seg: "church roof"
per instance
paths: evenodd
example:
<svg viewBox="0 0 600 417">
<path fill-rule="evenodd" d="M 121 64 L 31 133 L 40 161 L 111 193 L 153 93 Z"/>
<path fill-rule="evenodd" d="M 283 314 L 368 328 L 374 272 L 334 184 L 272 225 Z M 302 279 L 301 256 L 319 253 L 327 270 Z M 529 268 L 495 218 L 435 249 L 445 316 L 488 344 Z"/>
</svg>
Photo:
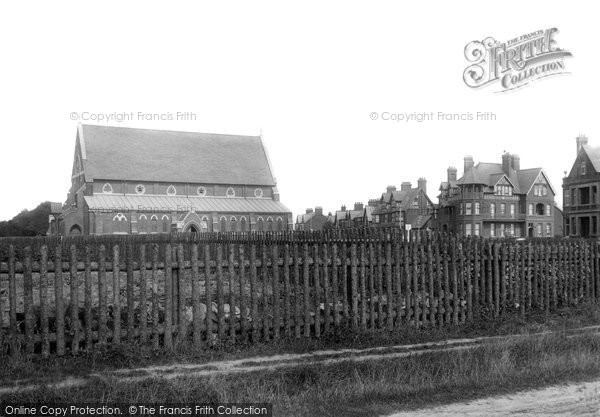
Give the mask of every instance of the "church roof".
<svg viewBox="0 0 600 417">
<path fill-rule="evenodd" d="M 89 125 L 81 125 L 78 134 L 80 142 L 86 182 L 94 179 L 169 182 L 261 185 L 274 186 L 275 182 L 267 153 L 261 136 L 247 136 L 158 130 Z"/>
<path fill-rule="evenodd" d="M 193 207 L 194 211 L 206 212 L 233 212 L 274 213 L 290 213 L 289 209 L 279 201 L 263 198 L 238 198 L 216 197 L 173 196 L 153 195 L 130 195 L 108 194 L 97 194 L 93 196 L 85 196 L 84 199 L 90 210 L 125 211 L 140 210 L 140 206 L 149 211 L 165 212 L 180 211 L 190 211 Z"/>
</svg>

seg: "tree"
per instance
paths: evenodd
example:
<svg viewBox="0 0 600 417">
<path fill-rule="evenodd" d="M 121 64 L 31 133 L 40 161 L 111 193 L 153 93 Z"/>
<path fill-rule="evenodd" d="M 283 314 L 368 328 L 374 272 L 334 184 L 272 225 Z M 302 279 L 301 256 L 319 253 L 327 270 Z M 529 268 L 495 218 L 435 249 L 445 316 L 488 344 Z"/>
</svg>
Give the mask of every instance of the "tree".
<svg viewBox="0 0 600 417">
<path fill-rule="evenodd" d="M 51 210 L 50 202 L 45 201 L 36 207 L 36 208 L 30 211 L 26 209 L 23 210 L 9 221 L 0 221 L 0 236 L 29 236 L 46 235 L 48 228 L 48 220 Z"/>
</svg>

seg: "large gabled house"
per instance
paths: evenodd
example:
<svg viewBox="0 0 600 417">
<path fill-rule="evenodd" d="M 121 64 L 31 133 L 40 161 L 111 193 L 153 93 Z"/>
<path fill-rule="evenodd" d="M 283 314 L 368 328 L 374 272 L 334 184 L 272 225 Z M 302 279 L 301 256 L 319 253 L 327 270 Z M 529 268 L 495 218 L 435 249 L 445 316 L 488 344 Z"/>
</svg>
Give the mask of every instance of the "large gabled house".
<svg viewBox="0 0 600 417">
<path fill-rule="evenodd" d="M 556 235 L 555 220 L 556 214 L 554 200 L 556 194 L 543 168 L 521 169 L 519 156 L 506 153 L 502 157 L 502 163 L 491 163 L 481 162 L 475 165 L 472 156 L 464 157 L 464 175 L 460 178 L 456 179 L 456 169 L 452 167 L 448 168 L 448 179 L 441 184 L 436 223 L 440 231 L 459 234 L 489 237 L 552 237 Z"/>
<path fill-rule="evenodd" d="M 600 147 L 589 147 L 587 137 L 581 135 L 576 138 L 577 151 L 575 160 L 568 175 L 564 177 L 562 186 L 563 190 L 564 230 L 566 236 L 579 237 L 599 237 L 600 199 L 598 192 L 600 188 Z"/>
<path fill-rule="evenodd" d="M 378 227 L 395 227 L 408 230 L 413 229 L 427 229 L 433 226 L 432 217 L 434 213 L 434 205 L 427 195 L 426 190 L 426 180 L 420 177 L 417 188 L 413 188 L 411 182 L 403 182 L 399 191 L 395 186 L 388 186 L 378 201 L 371 200 L 370 204 L 377 206 L 373 212 L 374 225 Z"/>
<path fill-rule="evenodd" d="M 261 136 L 244 136 L 140 129 L 106 126 L 78 125 L 72 174 L 72 184 L 61 214 L 56 217 L 54 230 L 63 235 L 84 234 L 147 234 L 180 231 L 204 232 L 213 231 L 249 231 L 288 230 L 293 224 L 291 212 L 281 203 L 271 164 Z"/>
</svg>

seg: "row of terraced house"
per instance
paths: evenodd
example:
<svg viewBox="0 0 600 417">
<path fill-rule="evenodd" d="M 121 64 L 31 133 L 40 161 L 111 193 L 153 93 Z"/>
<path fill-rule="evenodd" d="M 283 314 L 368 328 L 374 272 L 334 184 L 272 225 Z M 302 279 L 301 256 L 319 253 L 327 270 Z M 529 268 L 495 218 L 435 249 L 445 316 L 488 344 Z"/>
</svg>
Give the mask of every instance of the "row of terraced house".
<svg viewBox="0 0 600 417">
<path fill-rule="evenodd" d="M 556 191 L 543 167 L 522 168 L 519 155 L 504 152 L 499 162 L 476 162 L 472 156 L 465 156 L 462 173 L 459 178 L 457 168 L 449 167 L 446 172 L 447 178 L 440 184 L 437 205 L 427 197 L 426 179 L 420 177 L 416 189 L 408 182 L 403 182 L 399 191 L 393 186 L 389 186 L 380 198 L 371 199 L 364 208 L 361 203 L 355 203 L 354 210 L 348 210 L 344 207 L 334 214 L 324 215 L 321 207 L 296 217 L 296 229 L 315 230 L 326 227 L 342 228 L 363 225 L 378 227 L 399 227 L 404 229 L 435 230 L 463 235 L 490 237 L 600 237 L 600 148 L 589 147 L 587 137 L 581 135 L 576 138 L 577 151 L 575 161 L 563 179 L 563 210 L 556 203 Z"/>
</svg>

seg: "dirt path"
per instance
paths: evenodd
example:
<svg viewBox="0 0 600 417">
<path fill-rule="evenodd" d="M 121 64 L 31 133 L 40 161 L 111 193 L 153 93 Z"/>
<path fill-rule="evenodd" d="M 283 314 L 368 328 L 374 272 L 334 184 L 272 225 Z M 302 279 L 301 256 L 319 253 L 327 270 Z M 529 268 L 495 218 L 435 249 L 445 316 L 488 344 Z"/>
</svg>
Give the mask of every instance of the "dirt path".
<svg viewBox="0 0 600 417">
<path fill-rule="evenodd" d="M 492 397 L 466 402 L 457 403 L 433 408 L 393 414 L 388 417 L 442 417 L 477 416 L 496 417 L 517 415 L 522 416 L 600 416 L 600 380 L 592 382 L 556 386 L 535 390 L 520 392 L 515 394 Z"/>
<path fill-rule="evenodd" d="M 566 333 L 567 337 L 600 332 L 600 326 L 591 326 L 577 329 L 571 329 L 559 332 L 548 332 L 503 336 L 482 337 L 467 339 L 454 339 L 438 342 L 355 349 L 326 350 L 299 354 L 286 354 L 221 361 L 199 364 L 190 363 L 143 367 L 139 368 L 122 369 L 91 374 L 79 378 L 67 377 L 61 380 L 45 381 L 26 380 L 15 382 L 6 382 L 0 385 L 0 396 L 21 391 L 26 391 L 42 387 L 53 389 L 84 386 L 100 380 L 117 380 L 121 382 L 137 382 L 153 378 L 175 379 L 181 377 L 200 377 L 280 369 L 316 364 L 332 364 L 350 361 L 356 362 L 397 358 L 420 355 L 436 352 L 472 349 L 490 341 L 524 337 L 539 337 L 552 333 Z"/>
</svg>

